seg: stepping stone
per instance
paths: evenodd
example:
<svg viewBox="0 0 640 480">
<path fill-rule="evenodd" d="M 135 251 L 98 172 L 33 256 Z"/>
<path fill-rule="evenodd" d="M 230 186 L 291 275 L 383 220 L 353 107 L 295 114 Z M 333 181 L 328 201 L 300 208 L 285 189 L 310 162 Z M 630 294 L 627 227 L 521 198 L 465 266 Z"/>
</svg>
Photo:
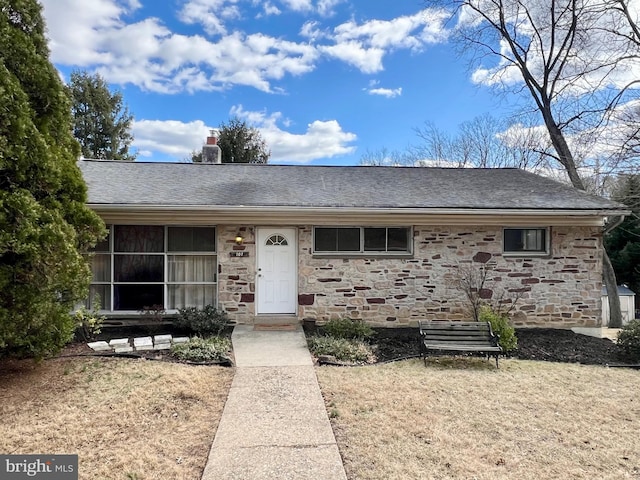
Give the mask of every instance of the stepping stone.
<svg viewBox="0 0 640 480">
<path fill-rule="evenodd" d="M 129 345 L 129 339 L 127 338 L 122 338 L 120 339 L 113 339 L 109 341 L 109 345 L 112 347 L 125 346 Z"/>
<path fill-rule="evenodd" d="M 172 334 L 165 334 L 161 335 L 157 335 L 153 337 L 154 344 L 160 344 L 171 343 L 172 338 Z"/>
<path fill-rule="evenodd" d="M 169 343 L 156 343 L 154 346 L 154 350 L 168 350 L 171 348 L 171 344 Z"/>
<path fill-rule="evenodd" d="M 91 342 L 87 344 L 92 350 L 97 351 L 111 351 L 112 349 L 110 345 L 105 341 L 97 341 L 95 342 Z"/>
<path fill-rule="evenodd" d="M 131 346 L 127 345 L 128 346 L 124 346 L 116 347 L 115 349 L 115 353 L 126 353 L 133 352 L 133 348 Z"/>
<path fill-rule="evenodd" d="M 177 337 L 173 338 L 173 344 L 180 344 L 189 342 L 189 337 Z"/>
</svg>

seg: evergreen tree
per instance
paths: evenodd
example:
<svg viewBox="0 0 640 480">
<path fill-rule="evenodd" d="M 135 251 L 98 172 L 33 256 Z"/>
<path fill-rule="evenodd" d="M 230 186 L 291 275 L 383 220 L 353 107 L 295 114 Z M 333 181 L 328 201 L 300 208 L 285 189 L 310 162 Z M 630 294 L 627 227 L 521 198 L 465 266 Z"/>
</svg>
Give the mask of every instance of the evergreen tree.
<svg viewBox="0 0 640 480">
<path fill-rule="evenodd" d="M 129 153 L 129 147 L 133 139 L 130 129 L 133 118 L 123 100 L 122 92 L 116 91 L 112 93 L 104 79 L 98 74 L 92 75 L 86 72 L 75 71 L 71 73 L 69 88 L 72 101 L 73 133 L 81 145 L 82 155 L 86 158 L 116 160 L 134 160 L 136 156 Z"/>
<path fill-rule="evenodd" d="M 236 118 L 232 118 L 227 124 L 221 123 L 219 127 L 220 133 L 217 143 L 221 149 L 222 163 L 251 163 L 266 164 L 271 154 L 264 139 L 257 128 L 249 126 L 246 122 Z M 191 156 L 191 160 L 196 163 L 202 162 L 202 152 L 192 152 Z"/>
<path fill-rule="evenodd" d="M 104 225 L 97 215 L 86 206 L 86 187 L 76 163 L 80 148 L 71 133 L 70 103 L 56 70 L 50 63 L 40 5 L 36 0 L 0 0 L 0 127 L 0 355 L 13 355 L 41 357 L 57 350 L 71 339 L 75 326 L 70 312 L 75 304 L 86 295 L 91 271 L 83 254 L 104 232 Z"/>
<path fill-rule="evenodd" d="M 608 234 L 605 240 L 605 245 L 610 257 L 619 282 L 626 284 L 635 292 L 640 294 L 640 175 L 628 175 L 623 181 L 620 188 L 612 195 L 614 199 L 629 206 L 632 211 L 631 215 L 627 216 L 621 225 Z"/>
</svg>

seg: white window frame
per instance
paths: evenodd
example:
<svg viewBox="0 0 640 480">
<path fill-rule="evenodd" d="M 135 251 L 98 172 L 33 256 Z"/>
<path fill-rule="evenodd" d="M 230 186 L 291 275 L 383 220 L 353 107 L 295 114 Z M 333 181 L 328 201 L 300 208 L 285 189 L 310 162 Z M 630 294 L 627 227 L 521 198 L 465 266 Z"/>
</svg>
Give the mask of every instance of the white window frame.
<svg viewBox="0 0 640 480">
<path fill-rule="evenodd" d="M 503 227 L 502 236 L 502 244 L 503 256 L 526 257 L 545 257 L 551 255 L 551 236 L 550 227 L 526 226 L 510 226 L 508 227 Z M 537 230 L 544 231 L 545 238 L 544 241 L 544 251 L 534 250 L 506 250 L 505 233 L 508 230 Z"/>
<path fill-rule="evenodd" d="M 404 225 L 314 225 L 312 229 L 312 255 L 319 257 L 409 257 L 413 257 L 413 227 Z M 330 229 L 334 228 L 341 229 L 360 229 L 360 243 L 358 251 L 316 251 L 315 246 L 316 228 L 325 228 Z M 407 229 L 407 251 L 368 251 L 364 250 L 364 231 L 369 228 L 402 229 Z M 388 241 L 388 232 L 387 234 L 387 243 Z"/>
<path fill-rule="evenodd" d="M 114 309 L 115 285 L 163 285 L 163 306 L 166 307 L 169 297 L 169 287 L 173 285 L 211 285 L 215 290 L 215 306 L 217 307 L 219 299 L 218 284 L 219 269 L 217 241 L 219 231 L 216 225 L 163 225 L 163 252 L 114 252 L 114 227 L 125 224 L 108 224 L 109 238 L 108 252 L 91 252 L 96 255 L 108 255 L 110 259 L 110 281 L 91 281 L 90 288 L 94 285 L 109 285 L 110 310 L 104 309 L 105 300 L 101 297 L 101 312 L 106 314 L 123 315 L 140 314 L 140 311 Z M 115 282 L 115 257 L 119 255 L 154 255 L 163 257 L 163 270 L 164 280 L 160 282 Z M 177 257 L 189 256 L 210 256 L 215 257 L 215 282 L 169 282 L 169 257 Z M 214 228 L 214 244 L 215 251 L 169 251 L 168 245 L 169 239 L 168 230 L 175 227 L 198 228 Z M 166 313 L 172 314 L 177 313 L 178 309 L 166 309 Z M 135 224 L 132 226 L 156 226 L 158 225 Z"/>
</svg>

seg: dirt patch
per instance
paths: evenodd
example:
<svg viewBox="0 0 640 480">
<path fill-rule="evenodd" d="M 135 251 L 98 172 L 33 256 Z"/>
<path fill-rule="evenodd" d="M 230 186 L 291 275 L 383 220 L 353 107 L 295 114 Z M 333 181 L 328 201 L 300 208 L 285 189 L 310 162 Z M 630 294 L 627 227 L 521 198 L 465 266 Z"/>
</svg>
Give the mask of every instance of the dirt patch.
<svg viewBox="0 0 640 480">
<path fill-rule="evenodd" d="M 381 365 L 350 368 L 320 367 L 316 370 L 327 408 L 349 479 L 383 480 L 420 478 L 431 479 L 526 480 L 571 478 L 579 480 L 637 478 L 640 474 L 640 424 L 640 404 L 637 399 L 640 377 L 637 371 L 629 369 L 612 369 L 589 365 L 505 359 L 500 362 L 500 369 L 483 359 L 442 357 L 428 361 L 427 367 L 418 359 Z"/>
<path fill-rule="evenodd" d="M 48 360 L 38 365 L 30 360 L 4 360 L 0 362 L 0 452 L 10 454 L 51 453 L 79 454 L 80 479 L 124 478 L 155 479 L 173 478 L 186 479 L 200 478 L 212 443 L 233 376 L 233 369 L 218 367 L 197 367 L 138 359 L 91 357 L 73 357 Z"/>
</svg>

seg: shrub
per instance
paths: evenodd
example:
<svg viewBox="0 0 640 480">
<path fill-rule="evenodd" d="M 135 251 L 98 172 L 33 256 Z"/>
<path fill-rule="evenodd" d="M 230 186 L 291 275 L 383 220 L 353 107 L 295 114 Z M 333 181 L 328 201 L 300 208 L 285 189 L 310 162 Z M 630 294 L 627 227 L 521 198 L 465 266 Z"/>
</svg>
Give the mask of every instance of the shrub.
<svg viewBox="0 0 640 480">
<path fill-rule="evenodd" d="M 103 221 L 87 205 L 86 186 L 77 164 L 80 149 L 73 137 L 71 111 L 66 89 L 56 69 L 51 63 L 45 41 L 46 30 L 40 7 L 36 1 L 1 2 L 0 10 L 0 173 L 0 356 L 33 357 L 38 360 L 57 352 L 73 338 L 76 325 L 72 312 L 75 305 L 86 297 L 92 274 L 84 253 L 106 234 Z"/>
<path fill-rule="evenodd" d="M 139 312 L 141 316 L 152 322 L 159 323 L 163 321 L 166 311 L 163 305 L 155 304 L 150 306 L 143 306 Z"/>
<path fill-rule="evenodd" d="M 93 308 L 90 310 L 83 306 L 74 312 L 74 317 L 76 324 L 76 329 L 84 340 L 85 341 L 92 341 L 97 335 L 101 333 L 101 328 L 106 317 L 99 314 L 100 306 L 100 300 L 97 294 L 94 303 Z"/>
<path fill-rule="evenodd" d="M 517 339 L 514 327 L 510 326 L 508 315 L 494 311 L 493 309 L 487 306 L 480 307 L 479 316 L 479 321 L 490 323 L 494 334 L 498 334 L 500 336 L 499 343 L 505 353 L 517 349 Z"/>
<path fill-rule="evenodd" d="M 229 324 L 229 319 L 227 315 L 224 311 L 218 310 L 212 305 L 207 305 L 201 309 L 194 307 L 188 307 L 179 309 L 177 318 L 174 323 L 176 327 L 187 329 L 197 334 L 205 336 L 214 335 L 220 335 Z"/>
<path fill-rule="evenodd" d="M 308 343 L 310 350 L 315 356 L 326 355 L 332 356 L 339 360 L 351 362 L 364 362 L 373 361 L 374 357 L 371 347 L 367 344 L 360 340 L 330 337 L 331 336 L 313 336 L 308 339 Z"/>
<path fill-rule="evenodd" d="M 640 320 L 635 319 L 624 325 L 620 332 L 618 334 L 617 344 L 621 347 L 625 354 L 634 359 L 640 359 Z"/>
<path fill-rule="evenodd" d="M 377 333 L 367 324 L 360 320 L 355 320 L 348 318 L 344 318 L 342 319 L 334 319 L 327 322 L 322 328 L 323 332 L 327 335 L 339 339 L 350 339 L 367 340 Z"/>
<path fill-rule="evenodd" d="M 231 349 L 231 343 L 229 339 L 221 337 L 212 337 L 204 339 L 197 337 L 193 337 L 189 342 L 172 346 L 171 351 L 174 356 L 180 360 L 196 362 L 205 362 L 228 361 L 228 353 Z"/>
</svg>

